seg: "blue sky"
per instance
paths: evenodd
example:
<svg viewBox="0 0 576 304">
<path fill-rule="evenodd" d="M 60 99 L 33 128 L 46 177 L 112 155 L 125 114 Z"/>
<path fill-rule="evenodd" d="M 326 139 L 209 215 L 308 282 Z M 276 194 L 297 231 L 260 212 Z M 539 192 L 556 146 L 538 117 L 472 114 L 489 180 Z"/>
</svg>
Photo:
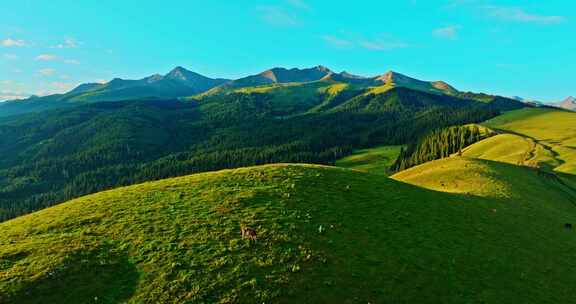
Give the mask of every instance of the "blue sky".
<svg viewBox="0 0 576 304">
<path fill-rule="evenodd" d="M 47 94 L 66 91 L 83 82 L 107 81 L 113 78 L 140 78 L 157 73 L 164 73 L 179 65 L 208 76 L 233 78 L 256 73 L 275 66 L 302 67 L 324 65 L 334 70 L 372 76 L 392 70 L 425 80 L 445 80 L 459 89 L 511 96 L 515 95 L 546 101 L 556 101 L 576 93 L 576 0 L 533 0 L 401 0 L 393 1 L 273 0 L 188 0 L 159 1 L 105 0 L 4 0 L 0 4 L 0 99 L 30 94 Z"/>
</svg>

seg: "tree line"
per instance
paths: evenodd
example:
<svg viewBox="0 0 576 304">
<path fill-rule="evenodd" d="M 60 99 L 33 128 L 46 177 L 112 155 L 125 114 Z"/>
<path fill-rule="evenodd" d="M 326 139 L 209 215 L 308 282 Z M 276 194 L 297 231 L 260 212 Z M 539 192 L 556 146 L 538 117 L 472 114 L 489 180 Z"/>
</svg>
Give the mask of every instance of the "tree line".
<svg viewBox="0 0 576 304">
<path fill-rule="evenodd" d="M 391 167 L 392 172 L 397 172 L 431 161 L 447 157 L 455 153 L 461 154 L 464 148 L 485 138 L 492 135 L 490 132 L 482 132 L 480 128 L 476 125 L 466 125 L 464 126 L 454 126 L 446 128 L 436 129 L 423 136 L 411 144 L 406 148 L 401 148 L 400 155 Z"/>
</svg>

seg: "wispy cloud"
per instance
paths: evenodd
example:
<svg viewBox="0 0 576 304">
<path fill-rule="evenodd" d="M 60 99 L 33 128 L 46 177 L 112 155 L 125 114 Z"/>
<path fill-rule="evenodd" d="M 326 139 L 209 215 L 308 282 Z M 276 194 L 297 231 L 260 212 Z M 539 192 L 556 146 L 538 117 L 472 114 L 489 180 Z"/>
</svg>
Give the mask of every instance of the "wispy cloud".
<svg viewBox="0 0 576 304">
<path fill-rule="evenodd" d="M 433 35 L 437 37 L 442 39 L 455 40 L 458 38 L 458 32 L 461 28 L 461 26 L 457 25 L 450 25 L 448 26 L 434 29 L 433 31 Z"/>
<path fill-rule="evenodd" d="M 409 44 L 399 41 L 383 38 L 375 38 L 377 39 L 365 40 L 364 40 L 360 42 L 360 46 L 366 49 L 379 51 L 383 51 L 401 48 L 405 48 L 409 47 Z"/>
<path fill-rule="evenodd" d="M 294 26 L 299 24 L 299 20 L 294 13 L 282 7 L 278 6 L 261 6 L 256 9 L 260 14 L 262 20 L 269 24 L 277 26 Z"/>
<path fill-rule="evenodd" d="M 384 51 L 410 47 L 410 44 L 399 40 L 388 34 L 382 34 L 376 37 L 372 38 L 359 37 L 359 36 L 348 33 L 344 33 L 340 35 L 328 35 L 322 36 L 322 40 L 330 46 L 337 48 L 354 48 L 356 47 L 376 51 Z"/>
<path fill-rule="evenodd" d="M 487 14 L 491 17 L 507 21 L 520 22 L 530 23 L 549 24 L 555 24 L 560 23 L 566 21 L 566 18 L 564 16 L 556 15 L 544 15 L 540 14 L 530 13 L 519 7 L 507 7 L 490 5 L 483 7 Z"/>
<path fill-rule="evenodd" d="M 10 100 L 24 99 L 29 97 L 32 94 L 28 94 L 19 92 L 3 91 L 0 91 L 0 102 Z"/>
<path fill-rule="evenodd" d="M 75 59 L 65 59 L 63 62 L 67 64 L 78 65 L 80 64 L 80 61 Z"/>
<path fill-rule="evenodd" d="M 493 1 L 481 0 L 450 0 L 448 3 L 447 8 L 467 8 L 485 15 L 491 18 L 498 19 L 504 21 L 526 23 L 531 23 L 548 25 L 561 23 L 567 20 L 566 16 L 545 14 L 533 12 L 528 12 L 526 9 L 519 6 L 511 6 L 495 5 L 491 3 Z"/>
<path fill-rule="evenodd" d="M 49 54 L 42 54 L 35 57 L 36 62 L 37 61 L 52 61 L 57 59 L 57 56 Z"/>
<path fill-rule="evenodd" d="M 26 41 L 19 39 L 7 38 L 1 41 L 1 45 L 4 47 L 23 47 L 27 46 L 27 45 Z"/>
<path fill-rule="evenodd" d="M 341 48 L 348 48 L 353 46 L 353 42 L 347 39 L 336 37 L 338 36 L 328 35 L 324 35 L 326 36 L 322 36 L 322 38 L 325 42 L 334 47 Z"/>
<path fill-rule="evenodd" d="M 70 38 L 66 38 L 63 42 L 50 47 L 53 48 L 62 49 L 77 48 L 79 44 L 75 39 Z"/>
<path fill-rule="evenodd" d="M 54 75 L 56 72 L 56 70 L 51 68 L 44 68 L 46 69 L 41 69 L 37 71 L 37 74 L 43 77 L 46 77 Z"/>
<path fill-rule="evenodd" d="M 6 60 L 15 60 L 19 59 L 19 56 L 14 54 L 2 54 L 2 58 Z"/>
<path fill-rule="evenodd" d="M 310 12 L 311 7 L 306 0 L 284 0 L 284 2 L 277 5 L 266 5 L 258 6 L 256 9 L 262 20 L 267 23 L 274 26 L 283 26 L 288 27 L 300 25 L 302 22 L 300 18 L 303 13 Z"/>
<path fill-rule="evenodd" d="M 24 93 L 24 85 L 13 80 L 0 80 L 0 101 L 19 99 L 28 98 L 32 94 Z"/>
</svg>

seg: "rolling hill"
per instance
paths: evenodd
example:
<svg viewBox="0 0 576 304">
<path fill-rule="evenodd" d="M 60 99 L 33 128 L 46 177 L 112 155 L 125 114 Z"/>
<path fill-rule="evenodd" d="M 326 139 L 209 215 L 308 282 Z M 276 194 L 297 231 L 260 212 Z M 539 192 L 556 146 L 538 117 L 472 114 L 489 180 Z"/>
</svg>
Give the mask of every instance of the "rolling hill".
<svg viewBox="0 0 576 304">
<path fill-rule="evenodd" d="M 380 147 L 357 150 L 352 154 L 336 161 L 334 166 L 345 168 L 381 175 L 389 175 L 392 173 L 391 168 L 400 153 L 402 146 L 382 146 Z"/>
<path fill-rule="evenodd" d="M 394 178 L 442 191 L 431 191 L 379 176 L 346 169 L 305 165 L 272 165 L 199 174 L 121 188 L 92 195 L 0 224 L 0 299 L 7 303 L 92 303 L 96 300 L 105 303 L 180 302 L 245 303 L 277 302 L 346 303 L 380 303 L 384 302 L 451 303 L 473 302 L 494 303 L 548 303 L 571 302 L 576 273 L 574 232 L 564 228 L 564 223 L 574 223 L 576 193 L 534 170 L 501 163 L 461 158 L 450 158 L 410 169 Z M 253 243 L 240 239 L 239 226 L 243 221 L 258 231 L 258 240 Z"/>
<path fill-rule="evenodd" d="M 455 155 L 413 167 L 389 177 L 365 172 L 380 168 L 398 153 L 396 148 L 362 150 L 335 163 L 355 170 L 315 165 L 279 164 L 203 173 L 149 182 L 92 194 L 37 212 L 0 223 L 0 303 L 141 303 L 146 302 L 273 303 L 557 303 L 572 302 L 572 286 L 576 283 L 575 236 L 571 225 L 576 224 L 576 176 L 569 173 L 576 160 L 571 157 L 575 113 L 550 109 L 523 109 L 502 114 L 482 124 L 500 133 L 468 146 L 460 156 Z M 270 96 L 252 92 L 219 96 L 201 105 L 178 102 L 138 103 L 103 103 L 81 108 L 83 117 L 59 112 L 59 117 L 78 120 L 79 126 L 62 138 L 76 134 L 84 139 L 93 129 L 81 124 L 94 113 L 108 128 L 111 121 L 128 121 L 129 115 L 150 119 L 156 127 L 160 118 L 180 126 L 175 117 L 188 120 L 208 115 L 231 122 L 230 107 L 247 96 Z M 399 88 L 368 98 L 363 93 L 322 112 L 330 116 L 345 112 L 352 138 L 358 138 L 357 125 L 350 124 L 350 113 L 380 115 L 389 119 L 390 109 L 424 109 L 423 117 L 439 119 L 429 111 L 440 104 L 469 109 L 473 101 Z M 308 108 L 298 108 L 295 113 L 309 113 L 279 120 L 273 113 L 274 130 L 290 130 L 278 124 L 315 116 Z M 259 236 L 256 242 L 240 239 L 240 224 L 252 226 Z M 189 157 L 177 154 L 146 169 L 167 167 Z M 56 136 L 27 153 L 55 152 L 48 147 L 58 141 Z M 326 130 L 343 125 L 338 121 L 321 129 L 314 119 L 302 128 Z M 94 156 L 63 150 L 84 163 Z M 154 143 L 166 150 L 161 132 L 145 145 Z M 272 109 L 256 98 L 248 109 Z M 143 165 L 137 162 L 135 167 L 116 168 L 121 175 Z M 31 133 L 13 142 L 40 137 L 45 133 Z M 22 130 L 15 120 L 7 120 L 14 130 Z M 32 115 L 23 125 L 37 126 Z M 117 141 L 129 129 L 118 129 Z M 57 164 L 50 174 L 63 174 Z M 12 175 L 26 168 L 6 170 Z M 150 140 L 150 130 L 140 129 Z M 99 155 L 114 155 L 107 152 L 96 150 Z M 3 138 L 17 135 L 5 131 Z M 262 129 L 262 120 L 252 119 Z M 168 106 L 179 116 L 169 115 Z M 264 139 L 251 133 L 249 138 Z M 311 133 L 294 130 L 299 135 Z M 207 120 L 218 125 L 220 120 Z"/>
<path fill-rule="evenodd" d="M 533 150 L 524 150 L 529 153 L 529 157 L 535 157 L 540 166 L 554 169 L 554 171 L 567 173 L 576 174 L 576 113 L 556 109 L 538 108 L 532 108 L 509 112 L 488 121 L 484 124 L 488 127 L 510 133 L 526 138 L 533 143 Z"/>
</svg>

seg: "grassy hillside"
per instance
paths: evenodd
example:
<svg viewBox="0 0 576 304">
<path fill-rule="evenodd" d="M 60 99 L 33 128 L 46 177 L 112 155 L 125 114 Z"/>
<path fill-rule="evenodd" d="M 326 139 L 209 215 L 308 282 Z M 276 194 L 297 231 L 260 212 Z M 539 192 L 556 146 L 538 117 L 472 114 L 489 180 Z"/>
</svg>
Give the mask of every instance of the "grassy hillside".
<svg viewBox="0 0 576 304">
<path fill-rule="evenodd" d="M 479 142 L 470 146 L 463 151 L 463 156 L 496 161 L 519 165 L 534 167 L 538 166 L 545 169 L 550 170 L 560 165 L 560 161 L 556 158 L 554 152 L 547 147 L 530 138 L 519 135 L 506 133 L 497 135 Z"/>
<path fill-rule="evenodd" d="M 0 302 L 5 303 L 197 303 L 568 303 L 573 301 L 572 288 L 576 282 L 575 233 L 564 228 L 564 223 L 573 223 L 576 211 L 571 194 L 548 190 L 557 183 L 528 169 L 504 164 L 455 158 L 432 163 L 444 168 L 453 160 L 469 165 L 469 176 L 482 182 L 482 173 L 505 191 L 512 190 L 514 195 L 464 195 L 430 191 L 378 176 L 345 169 L 307 165 L 273 165 L 200 174 L 142 184 L 94 194 L 0 224 Z M 240 238 L 239 226 L 242 221 L 255 228 L 259 238 L 254 244 Z"/>
<path fill-rule="evenodd" d="M 390 168 L 400 153 L 401 146 L 382 146 L 377 148 L 364 149 L 356 151 L 351 155 L 336 161 L 335 165 L 339 167 L 347 168 L 371 173 L 375 174 L 386 175 L 390 175 Z"/>
<path fill-rule="evenodd" d="M 431 129 L 450 125 L 482 121 L 497 115 L 498 111 L 485 108 L 484 104 L 451 97 L 396 88 L 382 94 L 358 96 L 353 85 L 347 86 L 331 81 L 320 81 L 302 85 L 276 85 L 260 92 L 237 92 L 232 94 L 211 96 L 198 102 L 172 100 L 107 102 L 14 117 L 0 118 L 0 179 L 0 221 L 4 220 L 84 195 L 120 186 L 201 172 L 262 164 L 284 162 L 330 164 L 358 148 L 403 144 Z"/>
<path fill-rule="evenodd" d="M 515 133 L 522 136 L 530 138 L 540 145 L 540 149 L 549 150 L 549 152 L 543 151 L 538 154 L 548 154 L 544 156 L 546 164 L 555 167 L 554 171 L 576 174 L 576 113 L 554 109 L 538 108 L 531 108 L 508 112 L 485 123 L 486 126 Z"/>
</svg>

